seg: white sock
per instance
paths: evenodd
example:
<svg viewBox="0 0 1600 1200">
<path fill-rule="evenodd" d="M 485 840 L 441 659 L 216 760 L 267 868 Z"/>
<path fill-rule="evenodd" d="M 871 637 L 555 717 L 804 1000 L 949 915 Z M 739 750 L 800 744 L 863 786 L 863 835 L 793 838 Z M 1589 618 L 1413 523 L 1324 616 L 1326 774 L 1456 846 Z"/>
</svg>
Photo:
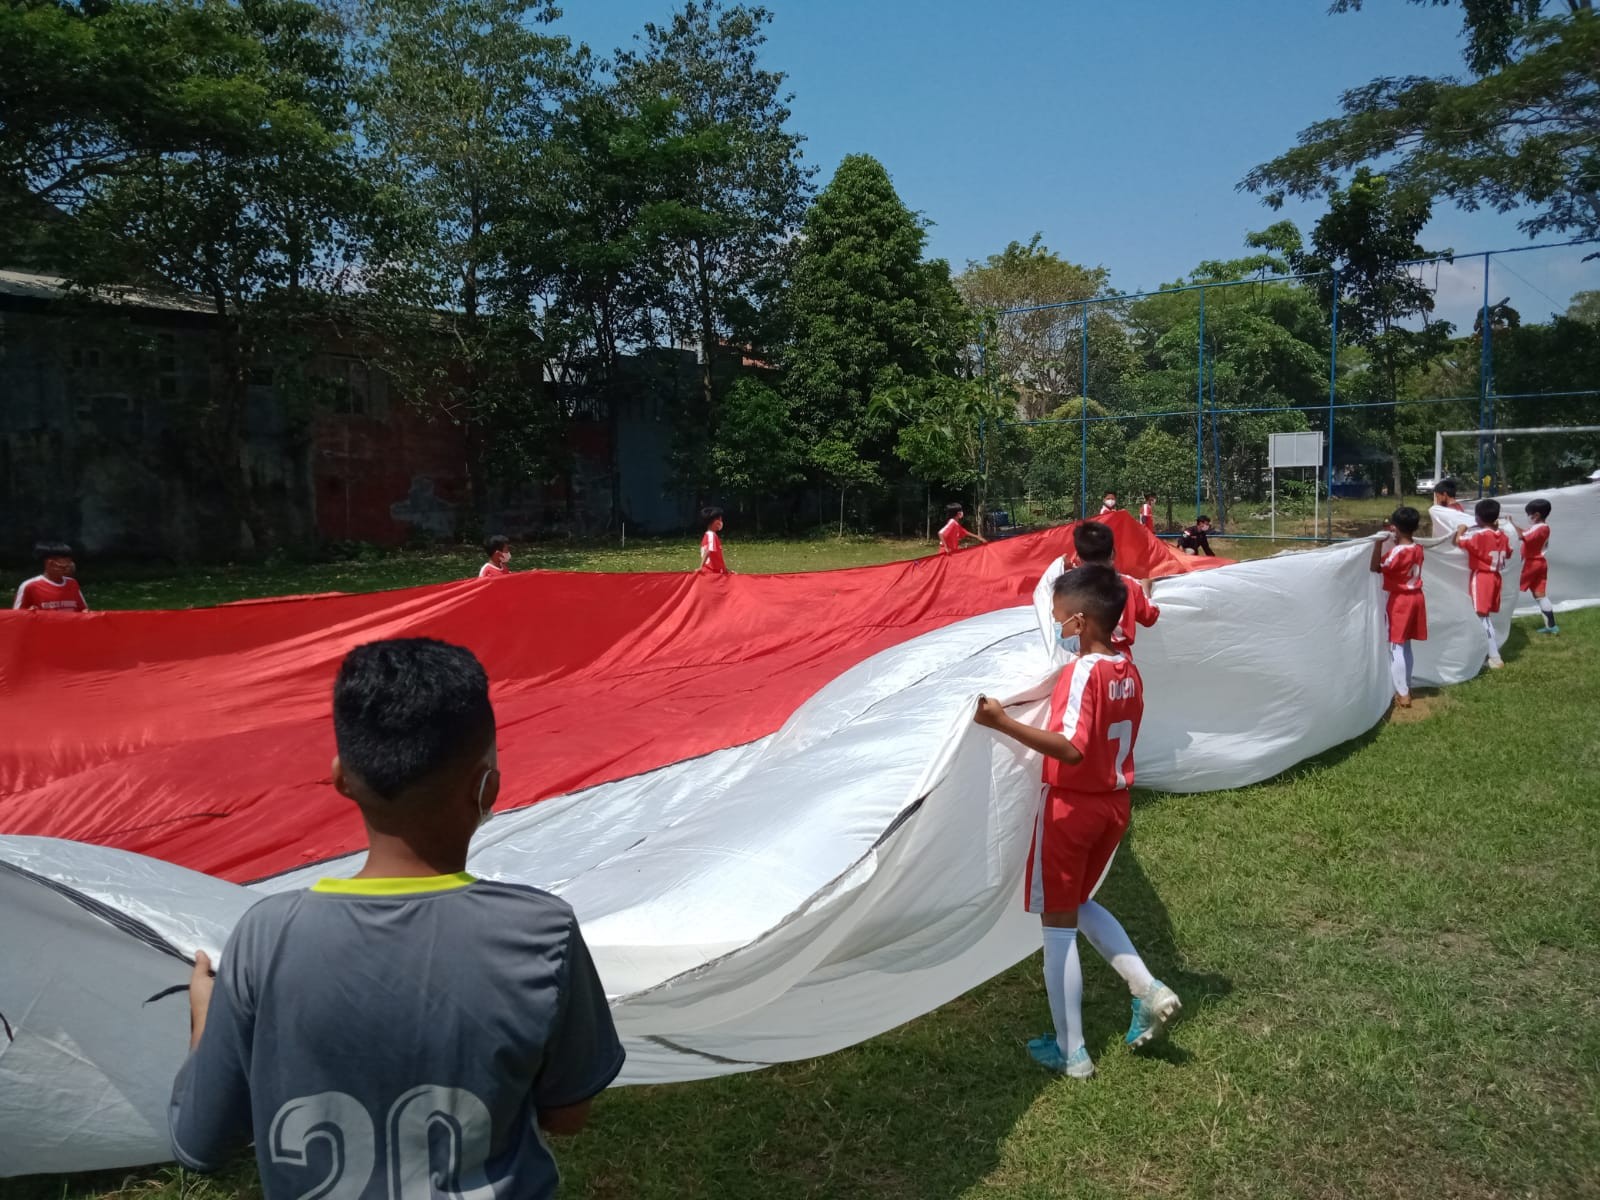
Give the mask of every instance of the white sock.
<svg viewBox="0 0 1600 1200">
<path fill-rule="evenodd" d="M 1496 633 L 1492 617 L 1484 614 L 1480 619 L 1487 638 L 1488 653 L 1490 660 L 1500 658 Z"/>
<path fill-rule="evenodd" d="M 1084 1044 L 1081 1013 L 1082 995 L 1082 973 L 1077 949 L 1076 928 L 1043 927 L 1045 981 L 1059 1047 L 1063 1056 L 1068 1058 Z"/>
<path fill-rule="evenodd" d="M 1390 643 L 1390 667 L 1392 683 L 1396 694 L 1403 696 L 1409 694 L 1409 675 L 1407 657 L 1409 642 L 1404 643 Z"/>
<path fill-rule="evenodd" d="M 1552 604 L 1547 597 L 1537 597 L 1536 600 L 1543 617 L 1546 626 L 1549 627 L 1555 624 Z"/>
<path fill-rule="evenodd" d="M 1408 639 L 1404 644 L 1404 659 L 1406 688 L 1409 695 L 1411 687 L 1414 665 L 1414 654 L 1412 642 Z"/>
<path fill-rule="evenodd" d="M 1089 901 L 1079 906 L 1079 927 L 1097 951 L 1126 982 L 1133 996 L 1142 996 L 1155 981 L 1153 976 L 1133 945 L 1125 930 L 1110 911 L 1095 902 Z"/>
</svg>

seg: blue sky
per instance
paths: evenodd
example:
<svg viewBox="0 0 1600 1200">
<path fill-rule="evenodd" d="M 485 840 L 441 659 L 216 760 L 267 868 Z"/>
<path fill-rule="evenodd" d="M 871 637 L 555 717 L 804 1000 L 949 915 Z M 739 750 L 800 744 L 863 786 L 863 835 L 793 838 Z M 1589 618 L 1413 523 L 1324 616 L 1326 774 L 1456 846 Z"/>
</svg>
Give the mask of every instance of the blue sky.
<svg viewBox="0 0 1600 1200">
<path fill-rule="evenodd" d="M 1076 261 L 1109 268 L 1113 285 L 1125 291 L 1159 287 L 1206 259 L 1240 256 L 1244 234 L 1288 215 L 1307 230 L 1320 209 L 1297 205 L 1278 215 L 1234 186 L 1251 166 L 1288 147 L 1303 126 L 1334 113 L 1340 91 L 1378 75 L 1460 73 L 1459 12 L 1386 0 L 1370 0 L 1364 12 L 1332 17 L 1324 0 L 1147 0 L 1106 3 L 1087 0 L 767 0 L 774 14 L 764 65 L 787 73 L 795 97 L 793 127 L 807 138 L 804 154 L 824 185 L 843 155 L 865 151 L 885 162 L 904 201 L 933 222 L 928 250 L 959 267 L 1040 231 L 1049 247 Z M 1542 318 L 1582 288 L 1600 287 L 1600 263 L 1583 264 L 1581 250 L 1534 252 L 1494 261 L 1491 300 L 1508 295 L 1530 320 Z M 672 0 L 570 0 L 559 30 L 605 54 L 672 11 Z M 1513 214 L 1467 213 L 1441 205 L 1421 240 L 1429 249 L 1480 250 L 1530 244 Z M 1482 289 L 1482 260 L 1446 265 L 1437 272 L 1440 314 L 1469 324 Z"/>
</svg>

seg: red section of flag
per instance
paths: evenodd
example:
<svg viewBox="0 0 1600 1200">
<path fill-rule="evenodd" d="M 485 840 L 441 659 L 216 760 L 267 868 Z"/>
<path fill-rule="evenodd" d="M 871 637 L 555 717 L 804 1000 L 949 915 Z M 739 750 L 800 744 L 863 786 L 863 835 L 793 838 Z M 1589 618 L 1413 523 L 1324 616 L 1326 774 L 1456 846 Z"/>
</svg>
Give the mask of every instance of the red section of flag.
<svg viewBox="0 0 1600 1200">
<path fill-rule="evenodd" d="M 233 880 L 253 879 L 359 849 L 365 843 L 357 811 L 327 784 L 333 743 L 328 700 L 341 656 L 357 643 L 395 636 L 433 636 L 471 647 L 489 670 L 499 727 L 503 811 L 769 735 L 820 686 L 877 651 L 953 622 L 1028 601 L 1038 575 L 1071 544 L 1065 527 L 957 553 L 868 568 L 792 575 L 518 573 L 487 585 L 477 580 L 383 593 L 321 596 L 175 612 L 104 612 L 69 618 L 0 612 L 0 832 L 72 838 L 143 853 Z M 1122 571 L 1145 579 L 1221 563 L 1180 556 L 1120 512 L 1113 516 Z"/>
</svg>

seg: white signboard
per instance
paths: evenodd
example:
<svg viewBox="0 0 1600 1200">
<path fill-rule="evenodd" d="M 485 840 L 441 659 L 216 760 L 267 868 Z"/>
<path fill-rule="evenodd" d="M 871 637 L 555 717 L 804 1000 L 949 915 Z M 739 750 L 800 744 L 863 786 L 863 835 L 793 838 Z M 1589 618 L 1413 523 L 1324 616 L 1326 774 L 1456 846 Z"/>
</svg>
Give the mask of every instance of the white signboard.
<svg viewBox="0 0 1600 1200">
<path fill-rule="evenodd" d="M 1303 467 L 1307 466 L 1316 467 L 1323 464 L 1323 434 L 1319 432 L 1293 432 L 1289 433 L 1274 433 L 1269 435 L 1269 468 Z"/>
</svg>

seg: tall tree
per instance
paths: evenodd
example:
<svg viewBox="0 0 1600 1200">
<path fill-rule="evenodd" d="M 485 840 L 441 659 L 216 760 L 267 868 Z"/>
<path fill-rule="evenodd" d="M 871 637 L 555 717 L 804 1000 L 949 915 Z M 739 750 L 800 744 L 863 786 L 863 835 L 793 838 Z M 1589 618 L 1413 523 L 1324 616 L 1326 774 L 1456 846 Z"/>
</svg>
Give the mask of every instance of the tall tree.
<svg viewBox="0 0 1600 1200">
<path fill-rule="evenodd" d="M 759 57 L 772 16 L 765 8 L 691 0 L 664 25 L 647 24 L 637 49 L 617 51 L 615 67 L 618 87 L 633 110 L 643 112 L 664 100 L 670 103 L 675 135 L 692 153 L 679 162 L 675 197 L 681 207 L 666 235 L 666 262 L 669 270 L 668 317 L 683 340 L 696 346 L 700 360 L 700 390 L 680 415 L 679 474 L 691 490 L 704 490 L 711 482 L 710 452 L 717 420 L 716 360 L 725 341 L 742 346 L 752 342 L 761 302 L 803 212 L 810 173 L 801 163 L 801 137 L 787 129 L 790 113 L 784 73 L 762 68 Z"/>
<path fill-rule="evenodd" d="M 370 284 L 384 302 L 370 306 L 389 352 L 385 365 L 417 401 L 425 400 L 466 426 L 473 505 L 482 513 L 488 499 L 488 475 L 496 466 L 523 473 L 552 469 L 561 412 L 539 369 L 543 355 L 532 300 L 540 282 L 508 264 L 507 221 L 518 198 L 539 187 L 538 168 L 557 114 L 574 81 L 569 41 L 541 30 L 558 15 L 550 0 L 371 0 L 362 58 L 367 70 L 363 133 L 379 174 L 405 182 L 409 239 L 389 260 L 372 264 Z"/>
<path fill-rule="evenodd" d="M 943 260 L 924 262 L 925 225 L 902 203 L 881 163 L 866 154 L 845 157 L 830 184 L 819 193 L 802 227 L 784 307 L 791 338 L 783 359 L 798 424 L 812 447 L 812 467 L 839 489 L 861 484 L 891 461 L 896 434 L 894 413 L 905 391 L 937 377 L 953 377 L 966 336 L 964 312 Z"/>
<path fill-rule="evenodd" d="M 1380 161 L 1395 186 L 1430 197 L 1451 199 L 1469 210 L 1485 205 L 1504 212 L 1527 205 L 1535 211 L 1520 224 L 1531 235 L 1558 231 L 1585 238 L 1600 235 L 1600 153 L 1593 134 L 1600 121 L 1600 24 L 1590 0 L 1460 0 L 1466 36 L 1465 59 L 1473 78 L 1383 77 L 1343 93 L 1340 115 L 1302 130 L 1297 147 L 1251 170 L 1240 186 L 1263 194 L 1275 208 L 1289 195 L 1308 198 L 1332 191 L 1352 168 Z M 1362 0 L 1335 0 L 1334 13 L 1361 9 Z M 1452 0 L 1411 0 L 1441 7 L 1456 7 Z"/>
<path fill-rule="evenodd" d="M 220 330 L 222 384 L 192 417 L 193 471 L 215 475 L 258 550 L 277 537 L 256 501 L 244 460 L 244 426 L 251 372 L 276 368 L 284 391 L 293 380 L 302 332 L 296 326 L 320 297 L 341 289 L 372 208 L 355 159 L 347 112 L 351 86 L 342 52 L 343 28 L 309 0 L 243 0 L 234 7 L 213 6 L 211 16 L 224 20 L 226 39 L 211 43 L 204 64 L 182 64 L 203 82 L 211 71 L 228 74 L 228 92 L 255 113 L 253 129 L 223 142 L 172 153 L 142 155 L 114 174 L 101 176 L 67 228 L 74 279 L 89 286 L 122 285 L 131 279 L 152 278 L 207 298 Z M 242 111 L 229 118 L 243 126 Z"/>
</svg>

